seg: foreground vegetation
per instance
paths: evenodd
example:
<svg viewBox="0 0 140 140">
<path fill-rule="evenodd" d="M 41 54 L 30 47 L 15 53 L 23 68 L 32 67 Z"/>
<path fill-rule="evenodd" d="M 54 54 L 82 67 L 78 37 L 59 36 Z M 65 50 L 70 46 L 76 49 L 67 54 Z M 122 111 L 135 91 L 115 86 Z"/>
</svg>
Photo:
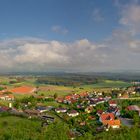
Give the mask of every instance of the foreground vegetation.
<svg viewBox="0 0 140 140">
<path fill-rule="evenodd" d="M 68 140 L 67 134 L 69 133 L 70 129 L 67 124 L 61 122 L 57 122 L 48 126 L 46 130 L 46 128 L 41 126 L 41 122 L 37 120 L 30 120 L 25 118 L 21 118 L 13 116 L 1 116 L 0 119 L 0 139 L 3 140 L 46 140 L 44 139 L 51 140 Z M 107 140 L 108 138 L 111 140 L 139 140 L 140 132 L 140 128 L 139 130 L 138 126 L 135 126 L 131 128 L 123 127 L 121 129 L 117 130 L 111 130 L 107 132 L 103 132 L 99 134 L 93 136 L 92 133 L 93 132 L 88 132 L 84 134 L 85 135 L 76 139 L 77 140 Z"/>
</svg>

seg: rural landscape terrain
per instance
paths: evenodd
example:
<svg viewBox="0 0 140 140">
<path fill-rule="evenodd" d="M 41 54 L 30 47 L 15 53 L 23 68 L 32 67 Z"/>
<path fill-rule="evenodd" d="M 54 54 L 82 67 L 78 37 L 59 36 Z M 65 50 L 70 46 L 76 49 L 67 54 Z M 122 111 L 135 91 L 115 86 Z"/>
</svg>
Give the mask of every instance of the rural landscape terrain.
<svg viewBox="0 0 140 140">
<path fill-rule="evenodd" d="M 140 140 L 140 0 L 0 0 L 0 140 Z"/>
<path fill-rule="evenodd" d="M 38 75 L 33 74 L 13 75 L 15 74 L 0 76 L 0 139 L 8 140 L 21 140 L 25 139 L 38 140 L 65 140 L 69 139 L 84 140 L 103 140 L 108 138 L 112 140 L 117 139 L 122 139 L 138 140 L 140 133 L 140 82 L 136 79 L 135 74 L 130 74 L 129 78 L 122 73 L 119 78 L 114 75 L 118 74 L 101 73 L 103 74 L 95 73 L 90 74 L 56 73 L 52 73 L 48 74 Z"/>
</svg>

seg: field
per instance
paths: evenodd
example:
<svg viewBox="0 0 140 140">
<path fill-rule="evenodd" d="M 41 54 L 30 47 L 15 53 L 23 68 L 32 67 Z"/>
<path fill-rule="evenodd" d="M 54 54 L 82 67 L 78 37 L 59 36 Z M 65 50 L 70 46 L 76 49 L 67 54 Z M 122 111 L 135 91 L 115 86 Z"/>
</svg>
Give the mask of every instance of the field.
<svg viewBox="0 0 140 140">
<path fill-rule="evenodd" d="M 48 83 L 57 80 L 56 81 L 56 83 L 61 81 L 62 82 L 63 80 L 63 83 L 69 83 L 71 79 L 71 77 L 70 76 L 60 77 L 60 76 L 55 79 L 53 75 L 53 77 L 47 77 L 43 78 L 43 82 L 39 83 L 37 81 L 38 78 L 36 77 L 11 77 L 1 76 L 0 78 L 1 86 L 7 87 L 7 89 L 10 89 L 14 87 L 29 85 L 27 86 L 33 86 L 38 88 L 38 95 L 45 95 L 45 96 L 57 94 L 57 95 L 62 96 L 73 93 L 79 93 L 87 91 L 91 92 L 94 91 L 103 91 L 108 92 L 112 89 L 117 88 L 123 88 L 131 86 L 132 84 L 129 82 L 113 80 L 98 80 L 98 82 L 89 83 L 87 84 L 85 80 L 90 79 L 90 80 L 94 81 L 94 78 L 90 78 L 85 76 L 84 77 L 72 76 L 72 79 L 73 83 L 76 83 L 76 85 L 60 85 L 48 84 Z M 17 98 L 21 98 L 26 97 L 31 95 L 21 95 L 15 94 L 16 99 Z M 45 81 L 47 78 L 47 84 L 46 84 L 46 80 L 43 84 L 45 78 Z M 81 78 L 81 82 L 80 80 Z M 79 85 L 78 83 L 79 81 Z"/>
<path fill-rule="evenodd" d="M 132 85 L 132 84 L 127 82 L 121 81 L 105 80 L 104 80 L 101 82 L 93 85 L 94 88 L 122 88 L 127 87 Z"/>
</svg>

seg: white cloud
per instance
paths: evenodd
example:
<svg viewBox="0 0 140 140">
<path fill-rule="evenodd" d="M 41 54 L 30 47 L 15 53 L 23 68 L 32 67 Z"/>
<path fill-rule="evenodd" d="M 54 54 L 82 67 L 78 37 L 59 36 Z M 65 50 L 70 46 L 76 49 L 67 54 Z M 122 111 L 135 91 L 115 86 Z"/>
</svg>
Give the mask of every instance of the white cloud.
<svg viewBox="0 0 140 140">
<path fill-rule="evenodd" d="M 96 70 L 104 71 L 112 69 L 128 68 L 138 63 L 138 60 L 135 60 L 138 56 L 140 52 L 139 45 L 140 45 L 140 41 L 134 38 L 132 33 L 120 30 L 117 30 L 113 32 L 112 36 L 104 41 L 97 43 L 92 42 L 87 39 L 76 40 L 76 41 L 70 43 L 57 41 L 53 40 L 49 41 L 33 38 L 28 38 L 20 39 L 20 38 L 2 41 L 0 41 L 0 70 L 3 71 L 45 71 L 58 70 L 71 71 L 69 70 L 78 71 L 98 71 Z"/>
<path fill-rule="evenodd" d="M 135 2 L 136 3 L 130 4 L 126 4 L 128 5 L 123 6 L 123 11 L 122 9 L 121 16 L 122 16 L 119 22 L 120 22 L 120 24 L 124 25 L 127 29 L 131 30 L 134 34 L 136 34 L 140 33 L 140 6 L 139 4 Z"/>
<path fill-rule="evenodd" d="M 59 33 L 64 35 L 68 33 L 68 29 L 62 27 L 58 25 L 54 25 L 56 26 L 52 26 L 52 28 L 51 28 L 53 32 Z"/>
<path fill-rule="evenodd" d="M 56 41 L 48 41 L 36 39 L 12 39 L 10 40 L 1 41 L 0 44 L 0 68 L 17 71 L 20 70 L 24 71 L 25 70 L 35 70 L 33 71 L 46 70 L 56 69 L 63 70 L 74 70 L 76 69 L 80 71 L 84 71 L 89 69 L 93 69 L 94 65 L 98 66 L 102 65 L 107 57 L 107 55 L 103 53 L 105 52 L 100 52 L 100 48 L 97 44 L 93 43 L 86 39 L 78 40 L 71 43 L 68 43 Z"/>
</svg>

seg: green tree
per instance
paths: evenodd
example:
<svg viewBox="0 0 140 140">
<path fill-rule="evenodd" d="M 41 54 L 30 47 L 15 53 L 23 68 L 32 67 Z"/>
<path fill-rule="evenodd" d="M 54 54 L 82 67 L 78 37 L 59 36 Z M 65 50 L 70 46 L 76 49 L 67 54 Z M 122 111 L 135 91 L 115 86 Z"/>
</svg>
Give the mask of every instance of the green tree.
<svg viewBox="0 0 140 140">
<path fill-rule="evenodd" d="M 56 99 L 58 96 L 56 92 L 54 95 L 54 99 Z"/>
</svg>

